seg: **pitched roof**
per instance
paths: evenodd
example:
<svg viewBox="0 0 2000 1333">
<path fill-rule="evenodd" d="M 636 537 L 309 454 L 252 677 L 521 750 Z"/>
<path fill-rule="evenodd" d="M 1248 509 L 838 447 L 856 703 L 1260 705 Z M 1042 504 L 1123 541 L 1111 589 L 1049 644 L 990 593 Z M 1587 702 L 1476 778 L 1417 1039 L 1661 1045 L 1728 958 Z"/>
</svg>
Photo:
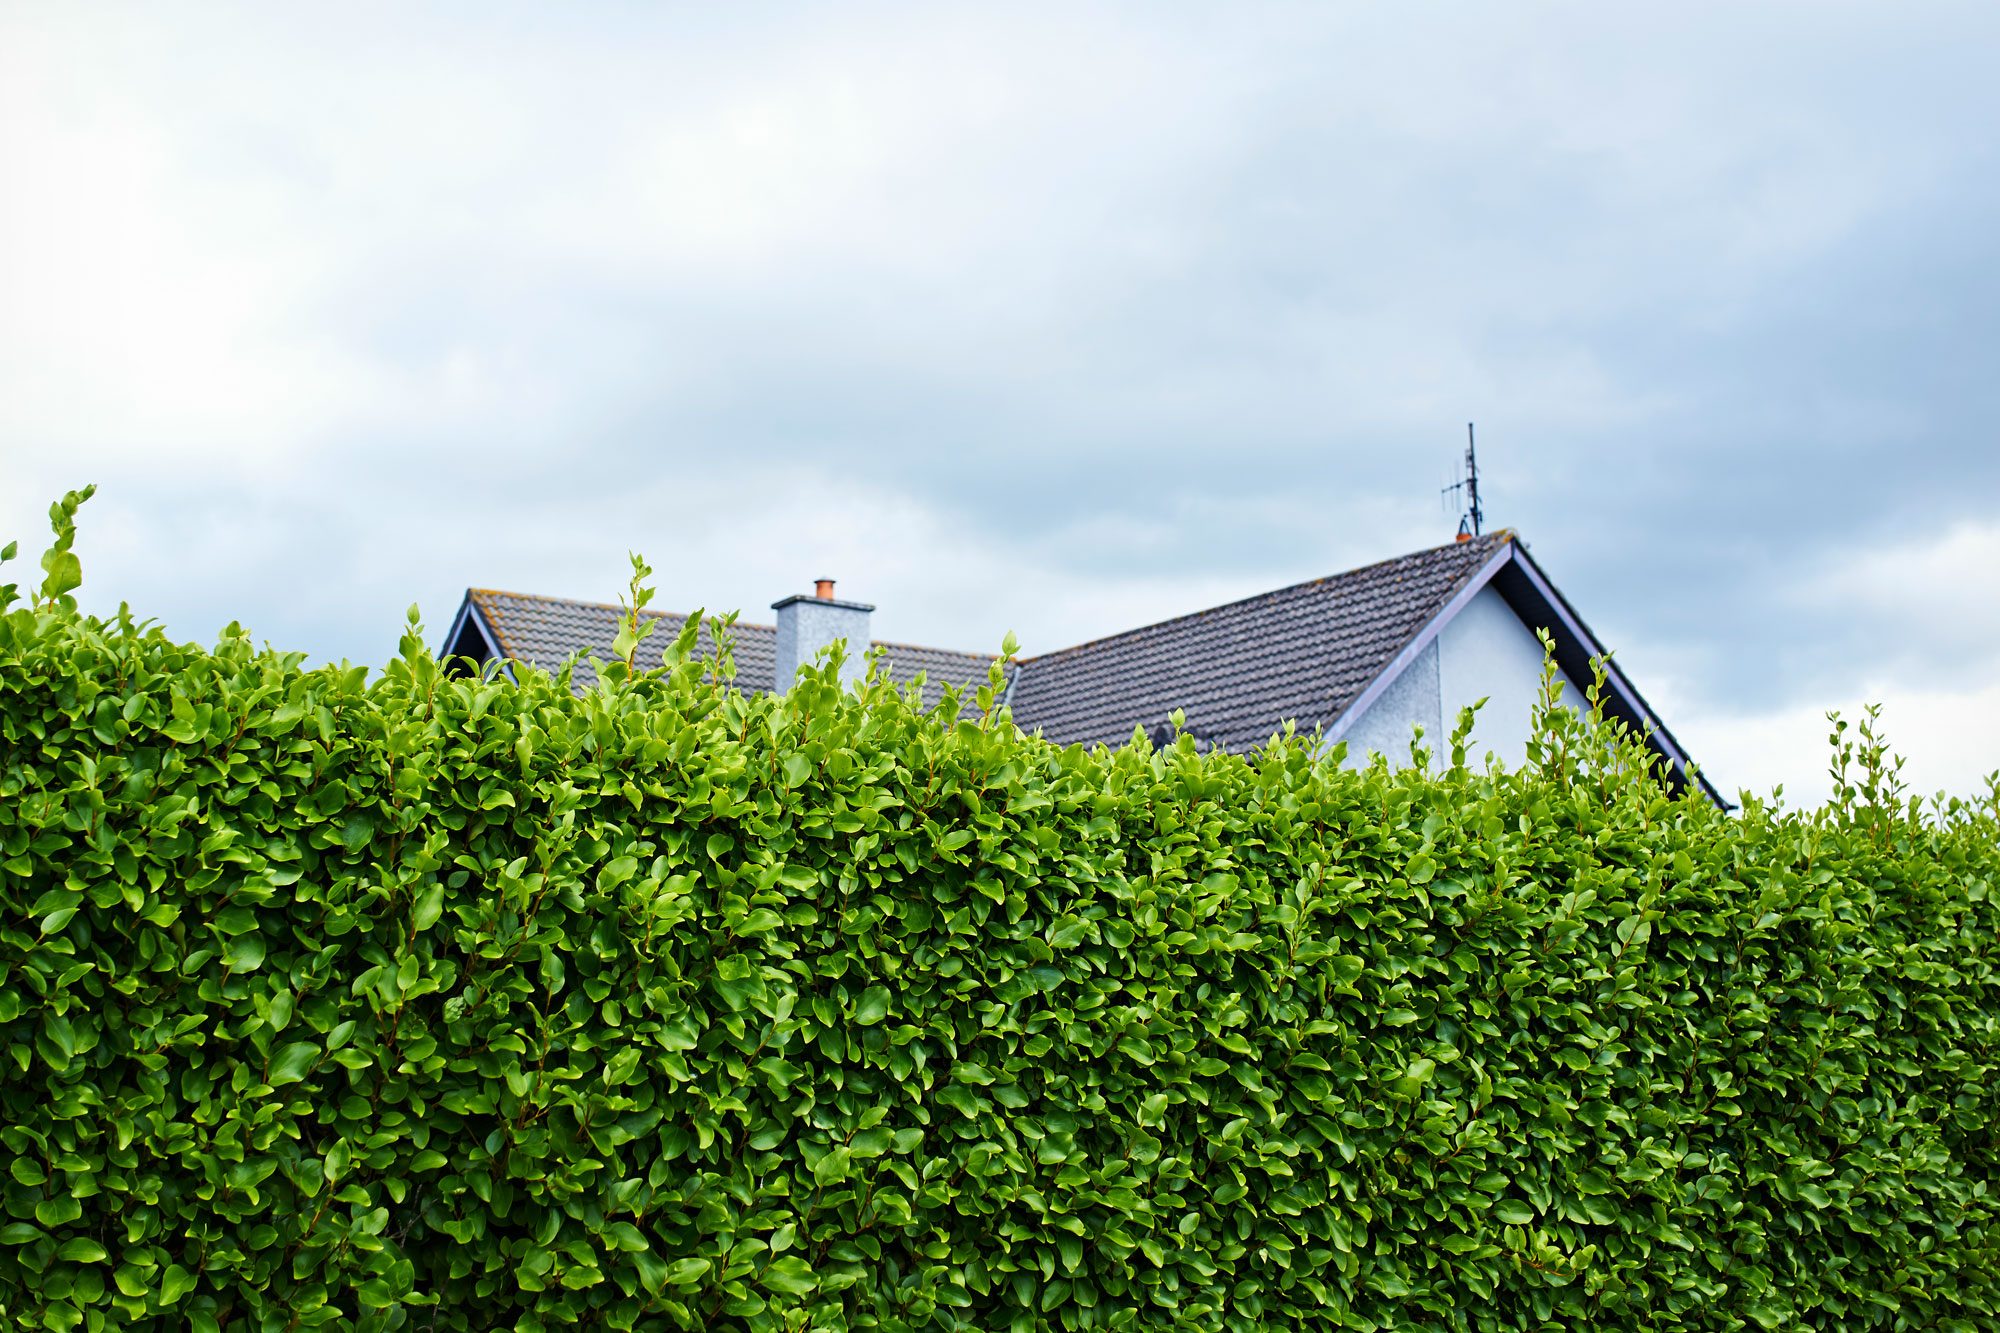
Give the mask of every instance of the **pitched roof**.
<svg viewBox="0 0 2000 1333">
<path fill-rule="evenodd" d="M 1689 779 L 1689 756 L 1510 530 L 1500 530 L 1012 663 L 1006 697 L 1015 723 L 1059 743 L 1122 745 L 1136 729 L 1156 730 L 1178 708 L 1198 743 L 1240 752 L 1253 749 L 1289 721 L 1337 740 L 1481 588 L 1494 587 L 1526 624 L 1550 630 L 1559 667 L 1574 680 L 1588 679 L 1594 660 L 1605 659 L 1608 712 L 1648 735 L 1676 785 Z M 550 671 L 573 659 L 579 689 L 595 681 L 586 655 L 608 656 L 621 611 L 614 605 L 472 588 L 447 641 L 446 654 L 515 659 Z M 923 673 L 925 703 L 935 703 L 946 684 L 972 688 L 987 681 L 989 655 L 880 642 L 891 678 L 905 684 Z M 767 693 L 775 682 L 776 628 L 739 623 L 734 630 L 738 686 Z M 646 612 L 661 623 L 652 642 L 681 631 L 686 614 Z M 1730 805 L 1704 773 L 1698 783 L 1718 805 Z M 704 625 L 698 652 L 712 655 L 712 638 Z"/>
<path fill-rule="evenodd" d="M 485 589 L 470 589 L 466 604 L 477 611 L 501 656 L 553 672 L 575 657 L 574 681 L 580 688 L 596 682 L 588 657 L 608 658 L 622 611 L 617 605 Z M 934 703 L 945 685 L 984 685 L 993 656 L 900 644 L 876 643 L 886 651 L 886 665 L 891 679 L 906 685 L 921 672 L 926 678 L 925 702 Z M 731 630 L 738 685 L 752 692 L 769 692 L 776 673 L 776 629 L 772 625 L 739 623 Z M 642 613 L 659 624 L 646 644 L 653 657 L 684 628 L 688 613 L 648 611 Z M 715 645 L 706 622 L 699 632 L 698 655 L 713 656 Z"/>
<path fill-rule="evenodd" d="M 1294 719 L 1302 731 L 1334 721 L 1383 671 L 1397 655 L 1515 536 L 1505 530 L 1267 593 L 1020 662 L 1008 699 L 1017 724 L 1063 742 L 1121 744 L 1139 727 L 1151 728 L 1179 707 L 1195 737 L 1230 750 L 1246 750 L 1267 739 L 1284 719 Z"/>
</svg>

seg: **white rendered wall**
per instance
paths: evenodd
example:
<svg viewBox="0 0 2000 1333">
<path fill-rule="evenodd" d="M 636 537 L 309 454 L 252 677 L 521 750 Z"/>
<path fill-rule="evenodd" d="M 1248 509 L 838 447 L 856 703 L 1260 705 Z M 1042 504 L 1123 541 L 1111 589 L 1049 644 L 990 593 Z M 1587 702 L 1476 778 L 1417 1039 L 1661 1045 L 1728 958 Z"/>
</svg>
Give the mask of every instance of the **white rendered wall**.
<svg viewBox="0 0 2000 1333">
<path fill-rule="evenodd" d="M 1524 763 L 1534 707 L 1539 697 L 1544 654 L 1540 641 L 1491 585 L 1483 588 L 1439 634 L 1441 702 L 1447 731 L 1454 723 L 1459 709 L 1487 697 L 1475 727 L 1468 763 L 1483 763 L 1486 752 L 1496 753 L 1509 769 Z M 1579 707 L 1585 695 L 1559 670 L 1564 700 Z"/>
<path fill-rule="evenodd" d="M 1393 766 L 1407 765 L 1414 726 L 1421 725 L 1424 730 L 1424 744 L 1436 751 L 1440 730 L 1440 696 L 1439 644 L 1434 640 L 1343 735 L 1348 745 L 1347 764 L 1364 765 L 1372 752 L 1387 756 Z"/>
<path fill-rule="evenodd" d="M 1474 596 L 1398 679 L 1346 732 L 1349 764 L 1366 763 L 1370 752 L 1380 752 L 1396 765 L 1407 764 L 1412 727 L 1421 723 L 1435 764 L 1449 761 L 1447 738 L 1460 709 L 1486 697 L 1473 733 L 1467 761 L 1477 768 L 1493 752 L 1510 768 L 1524 763 L 1544 657 L 1539 640 L 1490 585 Z M 1560 671 L 1565 701 L 1580 702 L 1584 694 Z"/>
</svg>

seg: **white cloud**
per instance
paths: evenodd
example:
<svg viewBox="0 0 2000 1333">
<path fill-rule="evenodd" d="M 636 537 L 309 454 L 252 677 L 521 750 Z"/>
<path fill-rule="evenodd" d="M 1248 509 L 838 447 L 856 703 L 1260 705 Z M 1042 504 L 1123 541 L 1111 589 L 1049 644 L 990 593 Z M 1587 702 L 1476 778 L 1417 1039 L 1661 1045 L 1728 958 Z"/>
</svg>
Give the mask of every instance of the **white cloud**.
<svg viewBox="0 0 2000 1333">
<path fill-rule="evenodd" d="M 1836 711 L 1850 723 L 1849 739 L 1869 704 L 1881 704 L 1880 728 L 1905 764 L 1902 776 L 1911 792 L 1926 797 L 1939 792 L 1968 798 L 1984 793 L 1987 776 L 2000 769 L 2000 681 L 1965 689 L 1915 689 L 1885 681 L 1847 698 L 1744 714 L 1687 705 L 1673 720 L 1677 734 L 1708 773 L 1728 794 L 1744 789 L 1764 797 L 1781 784 L 1788 805 L 1815 805 L 1831 794 L 1828 711 Z"/>
<path fill-rule="evenodd" d="M 1924 679 L 2000 680 L 2000 523 L 1968 520 L 1896 543 L 1849 550 L 1803 592 L 1814 605 L 1868 625 L 1872 633 L 1891 644 L 1889 654 L 1909 675 Z"/>
<path fill-rule="evenodd" d="M 1276 570 L 1238 570 L 1227 576 L 1191 579 L 1174 571 L 1098 573 L 953 522 L 919 500 L 819 470 L 743 468 L 728 476 L 652 482 L 578 503 L 551 506 L 549 530 L 569 535 L 559 546 L 513 542 L 485 528 L 476 509 L 438 516 L 415 550 L 397 554 L 427 569 L 465 573 L 433 581 L 425 602 L 429 620 L 440 625 L 466 583 L 477 583 L 609 601 L 625 584 L 627 548 L 635 544 L 656 570 L 657 604 L 666 609 L 742 610 L 745 620 L 769 622 L 772 601 L 810 588 L 815 577 L 834 577 L 843 595 L 877 605 L 873 627 L 880 638 L 976 651 L 995 651 L 1007 630 L 1018 632 L 1029 655 L 1267 589 L 1285 580 Z M 355 586 L 375 584 L 374 571 L 357 571 Z"/>
<path fill-rule="evenodd" d="M 0 190 L 9 200 L 0 215 L 0 447 L 89 454 L 104 464 L 144 468 L 221 461 L 244 467 L 311 442 L 369 390 L 369 372 L 333 340 L 291 318 L 315 279 L 313 257 L 258 223 L 274 203 L 269 189 L 240 178 L 218 184 L 188 173 L 187 149 L 129 88 L 73 78 L 78 52 L 31 30 L 11 34 L 0 60 Z"/>
<path fill-rule="evenodd" d="M 2000 525 L 1968 521 L 1904 541 L 1848 549 L 1832 562 L 1800 566 L 1774 597 L 1808 607 L 1827 628 L 1823 651 L 1839 654 L 1856 641 L 1870 641 L 1868 658 L 1846 670 L 1827 669 L 1818 678 L 1841 683 L 1773 706 L 1750 706 L 1729 696 L 1705 696 L 1691 686 L 1689 653 L 1654 638 L 1625 661 L 1645 664 L 1658 674 L 1641 685 L 1692 754 L 1727 791 L 1745 787 L 1761 794 L 1782 783 L 1790 801 L 1816 804 L 1830 792 L 1827 711 L 1835 711 L 1856 724 L 1871 703 L 1883 706 L 1882 727 L 1907 765 L 1905 776 L 1914 792 L 1973 795 L 2000 765 L 2000 533 Z M 1756 651 L 1738 651 L 1728 673 L 1745 684 L 1767 665 Z"/>
</svg>

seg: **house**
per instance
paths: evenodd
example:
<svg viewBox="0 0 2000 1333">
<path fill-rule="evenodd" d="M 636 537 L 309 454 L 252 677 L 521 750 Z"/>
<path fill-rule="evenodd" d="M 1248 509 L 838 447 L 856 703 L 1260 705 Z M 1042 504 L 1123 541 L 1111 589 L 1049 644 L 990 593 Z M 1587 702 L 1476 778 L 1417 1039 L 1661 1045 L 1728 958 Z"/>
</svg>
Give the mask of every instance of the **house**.
<svg viewBox="0 0 2000 1333">
<path fill-rule="evenodd" d="M 1288 720 L 1348 745 L 1351 762 L 1371 753 L 1406 756 L 1414 724 L 1440 745 L 1462 707 L 1486 698 L 1472 739 L 1475 759 L 1492 752 L 1512 766 L 1523 760 L 1544 657 L 1537 630 L 1549 633 L 1567 695 L 1580 700 L 1603 647 L 1511 531 L 1502 529 L 1008 664 L 1006 701 L 1017 724 L 1062 743 L 1119 745 L 1140 729 L 1162 738 L 1176 709 L 1198 743 L 1243 752 L 1265 741 Z M 621 611 L 613 605 L 469 589 L 446 641 L 446 656 L 476 663 L 521 661 L 549 670 L 591 652 L 606 657 Z M 869 605 L 837 599 L 830 579 L 775 604 L 775 625 L 739 624 L 734 633 L 738 683 L 746 689 L 776 690 L 834 639 L 869 643 Z M 921 677 L 931 700 L 945 687 L 984 684 L 991 655 L 883 642 L 889 675 L 904 684 Z M 1692 771 L 1688 755 L 1614 661 L 1607 666 L 1605 710 L 1647 734 L 1674 787 L 1686 784 Z M 685 616 L 652 612 L 662 621 L 661 633 L 678 633 Z M 1717 804 L 1728 804 L 1705 775 L 1692 776 Z M 587 662 L 578 661 L 577 682 L 594 679 Z M 858 655 L 846 669 L 859 675 Z"/>
</svg>

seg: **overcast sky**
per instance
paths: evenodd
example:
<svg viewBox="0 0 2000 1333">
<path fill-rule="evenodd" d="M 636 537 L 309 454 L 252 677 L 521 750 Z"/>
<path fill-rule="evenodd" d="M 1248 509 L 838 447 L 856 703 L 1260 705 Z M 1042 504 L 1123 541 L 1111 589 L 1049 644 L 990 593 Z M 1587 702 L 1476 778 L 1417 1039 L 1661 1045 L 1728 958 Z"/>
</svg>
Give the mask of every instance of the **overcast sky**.
<svg viewBox="0 0 2000 1333">
<path fill-rule="evenodd" d="M 879 637 L 987 650 L 1011 627 L 1031 653 L 1447 540 L 1456 523 L 1437 497 L 1477 420 L 1490 524 L 1512 526 L 1723 788 L 1823 792 L 1825 711 L 1877 700 L 1918 788 L 1972 792 L 2000 749 L 2000 5 L 1814 4 L 732 7 L 121 8 L 0 4 L 0 541 L 18 534 L 31 567 L 51 497 L 95 480 L 81 543 L 91 607 L 127 600 L 180 637 L 205 639 L 230 620 L 314 657 L 384 660 L 412 600 L 440 637 L 468 584 L 612 600 L 634 547 L 657 567 L 660 606 L 765 609 L 825 574 L 877 610 Z"/>
</svg>

